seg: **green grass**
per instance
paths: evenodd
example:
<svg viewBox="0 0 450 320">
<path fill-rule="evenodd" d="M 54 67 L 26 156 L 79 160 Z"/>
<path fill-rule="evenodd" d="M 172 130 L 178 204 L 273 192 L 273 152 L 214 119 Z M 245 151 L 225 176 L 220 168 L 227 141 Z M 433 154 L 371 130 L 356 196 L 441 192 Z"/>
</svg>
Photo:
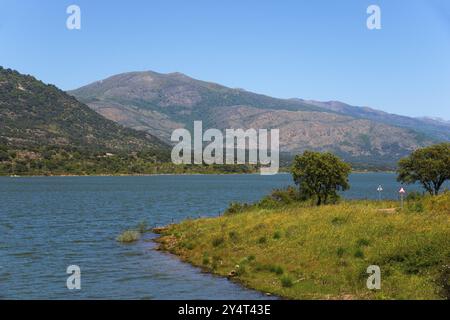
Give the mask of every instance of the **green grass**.
<svg viewBox="0 0 450 320">
<path fill-rule="evenodd" d="M 162 248 L 179 256 L 185 261 L 219 275 L 228 276 L 233 269 L 237 274 L 235 279 L 247 286 L 262 291 L 293 299 L 437 299 L 448 298 L 450 254 L 450 192 L 437 197 L 430 197 L 420 200 L 423 211 L 417 211 L 415 206 L 401 210 L 379 210 L 399 207 L 397 202 L 351 201 L 329 206 L 313 207 L 298 202 L 273 209 L 265 209 L 254 205 L 241 212 L 213 218 L 186 221 L 166 228 L 159 240 Z M 378 265 L 381 269 L 381 290 L 370 291 L 366 286 L 368 275 L 366 271 L 369 265 Z M 190 250 L 186 249 L 185 243 L 190 244 Z M 213 261 L 204 257 L 214 257 Z"/>
</svg>

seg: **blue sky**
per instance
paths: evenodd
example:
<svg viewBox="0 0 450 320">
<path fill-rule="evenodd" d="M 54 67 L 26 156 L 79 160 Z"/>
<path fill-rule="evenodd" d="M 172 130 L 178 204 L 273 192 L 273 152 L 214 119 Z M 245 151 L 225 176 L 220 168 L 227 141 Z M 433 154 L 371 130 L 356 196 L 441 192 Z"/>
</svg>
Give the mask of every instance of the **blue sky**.
<svg viewBox="0 0 450 320">
<path fill-rule="evenodd" d="M 244 1 L 194 0 L 129 1 L 83 0 L 59 1 L 41 0 L 0 0 L 0 65 L 18 70 L 65 89 L 73 89 L 114 74 L 129 71 L 152 70 L 165 73 L 179 71 L 196 78 L 283 98 L 295 97 L 320 100 L 338 100 L 361 106 L 369 106 L 393 113 L 415 116 L 441 117 L 450 120 L 450 0 L 401 0 L 389 1 L 341 0 L 280 1 L 248 0 Z M 82 13 L 82 30 L 67 30 L 66 25 L 66 8 L 73 3 L 79 5 Z M 366 26 L 366 8 L 372 4 L 380 5 L 382 30 L 368 30 Z"/>
</svg>

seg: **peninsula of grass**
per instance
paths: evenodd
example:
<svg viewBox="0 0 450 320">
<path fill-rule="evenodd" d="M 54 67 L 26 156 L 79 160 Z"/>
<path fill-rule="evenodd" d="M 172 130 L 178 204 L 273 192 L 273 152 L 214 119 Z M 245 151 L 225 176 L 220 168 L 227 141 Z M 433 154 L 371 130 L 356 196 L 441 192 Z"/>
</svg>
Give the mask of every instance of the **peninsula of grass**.
<svg viewBox="0 0 450 320">
<path fill-rule="evenodd" d="M 415 199 L 406 202 L 403 210 L 399 209 L 399 203 L 391 201 L 345 201 L 335 205 L 313 206 L 306 202 L 297 202 L 278 204 L 268 198 L 255 205 L 232 205 L 224 216 L 185 221 L 159 230 L 161 236 L 158 240 L 161 249 L 175 254 L 183 260 L 212 273 L 233 279 L 250 288 L 290 299 L 448 299 L 450 294 L 449 282 L 450 266 L 450 191 L 438 196 Z M 371 290 L 367 289 L 367 267 L 377 265 L 381 270 L 381 290 Z"/>
</svg>

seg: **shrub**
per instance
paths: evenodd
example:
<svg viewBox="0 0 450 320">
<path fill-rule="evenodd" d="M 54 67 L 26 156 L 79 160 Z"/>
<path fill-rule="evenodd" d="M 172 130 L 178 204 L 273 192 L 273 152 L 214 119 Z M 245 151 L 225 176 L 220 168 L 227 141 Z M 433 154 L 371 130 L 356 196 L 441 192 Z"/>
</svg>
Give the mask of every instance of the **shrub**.
<svg viewBox="0 0 450 320">
<path fill-rule="evenodd" d="M 283 267 L 277 266 L 271 266 L 270 265 L 269 270 L 272 272 L 278 275 L 282 275 L 284 272 L 285 271 L 281 268 Z"/>
<path fill-rule="evenodd" d="M 281 205 L 270 196 L 265 196 L 261 201 L 257 203 L 258 208 L 265 209 L 274 209 L 280 206 Z"/>
<path fill-rule="evenodd" d="M 283 268 L 280 266 L 275 265 L 271 264 L 264 264 L 256 263 L 255 268 L 256 271 L 265 271 L 277 274 L 278 275 L 282 275 L 284 272 Z"/>
<path fill-rule="evenodd" d="M 236 231 L 230 231 L 229 234 L 229 238 L 234 242 L 238 240 L 238 235 Z"/>
<path fill-rule="evenodd" d="M 357 258 L 362 258 L 360 259 L 364 258 L 364 253 L 361 249 L 357 249 L 354 254 L 354 257 Z"/>
<path fill-rule="evenodd" d="M 336 225 L 341 225 L 347 222 L 347 218 L 341 217 L 334 217 L 331 221 L 332 224 L 338 226 Z"/>
<path fill-rule="evenodd" d="M 271 198 L 278 202 L 285 204 L 289 204 L 295 201 L 299 201 L 299 193 L 297 189 L 291 186 L 287 187 L 289 188 L 283 189 L 277 189 L 271 192 Z"/>
<path fill-rule="evenodd" d="M 232 202 L 226 210 L 225 209 L 224 215 L 231 215 L 241 213 L 247 210 L 251 207 L 251 205 L 246 203 L 242 203 Z"/>
<path fill-rule="evenodd" d="M 195 246 L 194 245 L 193 243 L 189 242 L 184 242 L 183 241 L 182 246 L 185 248 L 189 250 L 193 250 Z"/>
<path fill-rule="evenodd" d="M 285 189 L 276 189 L 271 192 L 271 194 L 265 197 L 257 204 L 259 208 L 270 209 L 276 208 L 284 205 L 288 205 L 292 203 L 305 200 L 306 199 L 302 199 L 297 189 L 291 186 Z"/>
<path fill-rule="evenodd" d="M 418 201 L 423 199 L 424 197 L 420 192 L 414 191 L 412 191 L 407 195 L 406 200 L 409 201 Z"/>
<path fill-rule="evenodd" d="M 212 241 L 212 245 L 215 247 L 217 247 L 223 244 L 225 241 L 223 237 L 215 237 Z"/>
<path fill-rule="evenodd" d="M 281 232 L 277 231 L 276 231 L 273 236 L 274 239 L 280 239 L 281 237 Z"/>
<path fill-rule="evenodd" d="M 282 287 L 289 288 L 293 286 L 293 280 L 287 275 L 285 275 L 281 277 L 281 281 Z"/>
<path fill-rule="evenodd" d="M 424 204 L 423 206 L 422 202 L 411 202 L 413 203 L 408 203 L 408 207 L 407 205 L 408 211 L 413 212 L 420 213 L 424 212 Z"/>
<path fill-rule="evenodd" d="M 369 245 L 370 243 L 370 241 L 366 239 L 362 238 L 363 239 L 359 239 L 356 244 L 357 244 L 358 247 L 365 247 Z"/>
<path fill-rule="evenodd" d="M 341 247 L 339 247 L 336 252 L 336 253 L 338 257 L 342 257 L 345 253 L 345 249 Z"/>
<path fill-rule="evenodd" d="M 126 231 L 125 231 L 120 235 L 115 239 L 119 242 L 126 243 L 131 243 L 139 240 L 141 236 L 140 232 L 135 230 L 128 230 Z"/>
<path fill-rule="evenodd" d="M 426 209 L 441 213 L 450 213 L 450 191 L 446 190 L 441 194 L 437 196 L 433 197 L 426 197 L 423 202 Z"/>
<path fill-rule="evenodd" d="M 262 238 L 261 236 L 258 240 L 258 243 L 261 244 L 265 244 L 267 243 L 267 239 L 264 235 Z"/>
<path fill-rule="evenodd" d="M 406 199 L 407 203 L 407 207 L 408 211 L 413 212 L 417 212 L 419 213 L 424 211 L 424 207 L 423 203 L 422 203 L 425 198 L 422 194 L 416 191 L 411 191 L 413 192 L 409 193 Z"/>
<path fill-rule="evenodd" d="M 211 267 L 213 270 L 217 269 L 218 265 L 220 264 L 221 260 L 220 256 L 213 256 L 212 259 L 212 263 Z"/>
<path fill-rule="evenodd" d="M 146 221 L 142 221 L 137 225 L 135 229 L 131 229 L 125 231 L 120 235 L 115 239 L 119 242 L 126 243 L 136 242 L 135 241 L 139 240 L 142 234 L 148 231 L 148 225 Z M 182 244 L 187 247 L 190 245 L 188 244 Z"/>
<path fill-rule="evenodd" d="M 441 264 L 446 258 L 447 251 L 443 248 L 441 243 L 437 242 L 419 247 L 411 246 L 399 249 L 394 253 L 381 259 L 381 264 L 398 265 L 403 272 L 407 274 L 417 274 L 422 272 L 431 267 Z"/>
<path fill-rule="evenodd" d="M 258 202 L 253 204 L 232 202 L 226 210 L 225 209 L 224 215 L 231 215 L 241 213 L 245 211 L 255 207 L 263 209 L 273 209 L 277 208 L 281 206 L 288 205 L 297 202 L 308 200 L 308 198 L 301 196 L 299 191 L 291 186 L 285 189 L 276 189 L 271 192 L 271 194 L 264 197 Z"/>
</svg>

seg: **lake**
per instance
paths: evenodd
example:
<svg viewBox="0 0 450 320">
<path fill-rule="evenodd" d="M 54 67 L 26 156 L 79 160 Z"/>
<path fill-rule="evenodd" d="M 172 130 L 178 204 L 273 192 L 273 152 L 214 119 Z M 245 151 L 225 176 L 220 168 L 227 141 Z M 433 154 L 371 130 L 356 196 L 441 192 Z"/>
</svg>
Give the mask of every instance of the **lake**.
<svg viewBox="0 0 450 320">
<path fill-rule="evenodd" d="M 273 189 L 292 185 L 291 175 L 280 174 L 275 176 L 239 175 L 146 176 L 138 177 L 78 177 L 0 178 L 0 299 L 231 299 L 267 299 L 264 295 L 244 288 L 225 279 L 203 273 L 198 269 L 179 261 L 174 256 L 154 250 L 155 245 L 151 240 L 155 235 L 149 234 L 136 244 L 130 245 L 120 244 L 114 240 L 123 230 L 137 225 L 140 221 L 145 220 L 152 226 L 161 226 L 188 218 L 219 215 L 231 201 L 248 202 L 256 201 Z M 350 181 L 352 188 L 343 194 L 347 198 L 378 198 L 377 187 L 381 183 L 384 188 L 383 197 L 395 199 L 400 186 L 396 181 L 394 174 L 386 173 L 351 174 Z M 70 265 L 78 265 L 81 269 L 82 289 L 70 291 L 66 287 L 66 268 Z"/>
</svg>

